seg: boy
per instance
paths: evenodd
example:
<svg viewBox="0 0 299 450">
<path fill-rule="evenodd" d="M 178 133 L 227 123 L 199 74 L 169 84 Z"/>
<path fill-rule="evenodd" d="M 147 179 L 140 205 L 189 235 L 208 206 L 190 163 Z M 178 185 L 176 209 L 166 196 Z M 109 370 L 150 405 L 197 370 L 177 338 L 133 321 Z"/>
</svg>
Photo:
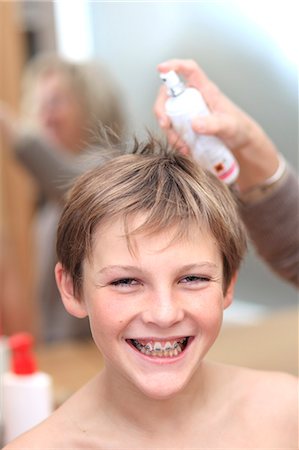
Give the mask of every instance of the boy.
<svg viewBox="0 0 299 450">
<path fill-rule="evenodd" d="M 76 317 L 89 317 L 92 335 L 105 361 L 105 368 L 43 423 L 10 444 L 5 449 L 37 448 L 108 449 L 259 448 L 276 449 L 297 448 L 296 379 L 286 374 L 268 373 L 207 362 L 203 359 L 215 340 L 221 327 L 223 310 L 231 304 L 238 269 L 246 248 L 246 240 L 244 230 L 228 188 L 187 158 L 173 153 L 153 139 L 143 145 L 136 144 L 132 154 L 123 155 L 82 176 L 72 188 L 59 224 L 57 242 L 58 263 L 55 270 L 57 282 L 65 308 Z"/>
</svg>

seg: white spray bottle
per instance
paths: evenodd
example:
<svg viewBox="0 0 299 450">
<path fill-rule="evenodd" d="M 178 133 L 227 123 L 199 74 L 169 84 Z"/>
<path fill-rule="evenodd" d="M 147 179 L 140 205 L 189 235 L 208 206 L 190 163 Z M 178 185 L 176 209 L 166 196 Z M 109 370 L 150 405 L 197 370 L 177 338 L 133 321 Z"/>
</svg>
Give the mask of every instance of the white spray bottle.
<svg viewBox="0 0 299 450">
<path fill-rule="evenodd" d="M 8 339 L 7 337 L 0 334 L 0 448 L 2 448 L 4 444 L 4 426 L 3 403 L 3 377 L 4 375 L 7 371 L 10 358 L 9 352 Z"/>
<path fill-rule="evenodd" d="M 4 443 L 6 444 L 21 434 L 39 423 L 48 417 L 52 411 L 52 382 L 49 375 L 38 371 L 32 349 L 33 339 L 31 335 L 27 333 L 19 333 L 9 338 L 9 344 L 11 351 L 11 370 L 3 375 L 2 385 L 3 403 L 4 433 Z"/>
<path fill-rule="evenodd" d="M 191 123 L 192 119 L 197 116 L 208 116 L 210 112 L 200 92 L 196 89 L 191 87 L 187 87 L 180 79 L 175 71 L 170 71 L 159 75 L 167 87 L 169 97 L 165 105 L 166 113 L 169 117 L 175 130 L 189 147 L 194 157 L 200 164 L 200 165 L 213 173 L 221 180 L 227 184 L 231 184 L 235 182 L 239 173 L 239 165 L 230 151 L 221 140 L 214 136 L 200 135 L 193 131 Z"/>
</svg>

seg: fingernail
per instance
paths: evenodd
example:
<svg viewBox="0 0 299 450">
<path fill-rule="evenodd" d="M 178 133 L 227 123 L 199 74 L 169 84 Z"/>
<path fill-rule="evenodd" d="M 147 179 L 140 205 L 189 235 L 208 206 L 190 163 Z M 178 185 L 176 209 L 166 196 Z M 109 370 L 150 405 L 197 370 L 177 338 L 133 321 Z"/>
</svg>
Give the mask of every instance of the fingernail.
<svg viewBox="0 0 299 450">
<path fill-rule="evenodd" d="M 163 118 L 161 118 L 160 120 L 159 118 L 159 123 L 160 127 L 165 128 L 163 127 L 167 127 L 167 120 Z"/>
<path fill-rule="evenodd" d="M 168 66 L 167 63 L 160 63 L 157 67 L 159 72 L 166 70 L 168 70 Z"/>
</svg>

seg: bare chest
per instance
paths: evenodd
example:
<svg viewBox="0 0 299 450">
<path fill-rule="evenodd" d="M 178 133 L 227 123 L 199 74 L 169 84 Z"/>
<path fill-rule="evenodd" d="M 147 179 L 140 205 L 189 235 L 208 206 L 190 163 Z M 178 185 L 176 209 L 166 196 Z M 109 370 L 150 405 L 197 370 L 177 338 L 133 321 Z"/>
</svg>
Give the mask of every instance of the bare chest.
<svg viewBox="0 0 299 450">
<path fill-rule="evenodd" d="M 226 426 L 214 425 L 210 423 L 209 425 L 199 424 L 188 430 L 178 430 L 175 426 L 167 431 L 149 433 L 142 430 L 134 429 L 118 430 L 120 429 L 103 429 L 96 433 L 91 434 L 87 431 L 77 433 L 76 438 L 70 445 L 72 448 L 106 450 L 125 449 L 138 450 L 142 449 L 146 450 L 161 449 L 184 450 L 187 448 L 197 449 L 214 448 L 229 449 L 236 448 L 240 449 L 265 448 L 285 449 L 286 448 L 296 448 L 296 442 L 293 447 L 286 436 L 284 436 L 282 430 L 271 430 L 254 423 L 245 424 L 243 420 L 236 420 L 235 425 Z"/>
</svg>

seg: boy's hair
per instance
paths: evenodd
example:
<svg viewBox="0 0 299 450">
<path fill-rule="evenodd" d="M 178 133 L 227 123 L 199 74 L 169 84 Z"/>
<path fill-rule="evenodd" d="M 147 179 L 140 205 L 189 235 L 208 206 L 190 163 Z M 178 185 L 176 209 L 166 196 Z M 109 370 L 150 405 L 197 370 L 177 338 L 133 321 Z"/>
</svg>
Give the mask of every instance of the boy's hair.
<svg viewBox="0 0 299 450">
<path fill-rule="evenodd" d="M 147 142 L 140 144 L 136 141 L 131 153 L 119 156 L 99 167 L 95 168 L 81 176 L 70 191 L 58 228 L 57 241 L 57 256 L 63 267 L 72 276 L 75 293 L 80 295 L 82 284 L 82 262 L 92 256 L 93 237 L 97 229 L 108 221 L 123 217 L 126 236 L 130 246 L 130 237 L 140 232 L 152 234 L 175 227 L 176 231 L 174 238 L 179 238 L 187 235 L 191 224 L 210 231 L 218 243 L 223 262 L 224 293 L 238 268 L 246 249 L 246 233 L 238 214 L 236 205 L 228 188 L 213 175 L 203 169 L 195 162 L 177 153 L 161 142 L 151 137 Z M 144 217 L 144 222 L 135 229 L 129 229 L 129 221 L 141 213 Z"/>
</svg>

